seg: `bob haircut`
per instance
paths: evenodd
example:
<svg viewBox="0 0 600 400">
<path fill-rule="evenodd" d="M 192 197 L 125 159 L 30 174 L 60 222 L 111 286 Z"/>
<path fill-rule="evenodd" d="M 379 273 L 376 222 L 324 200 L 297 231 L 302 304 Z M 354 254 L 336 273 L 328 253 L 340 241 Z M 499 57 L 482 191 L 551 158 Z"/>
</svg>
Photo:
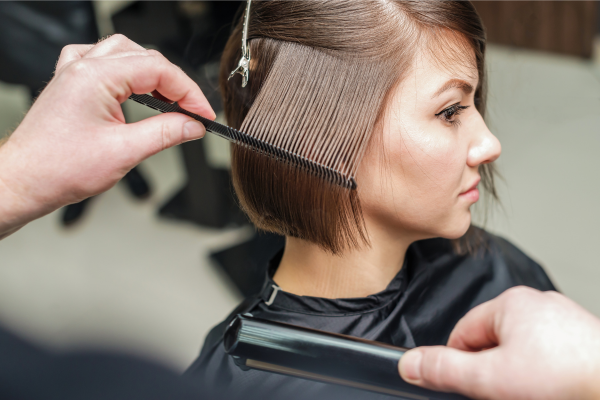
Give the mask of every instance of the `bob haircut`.
<svg viewBox="0 0 600 400">
<path fill-rule="evenodd" d="M 471 3 L 462 1 L 311 0 L 307 1 L 252 1 L 248 37 L 251 55 L 249 83 L 245 88 L 240 87 L 241 76 L 228 80 L 229 72 L 235 69 L 241 56 L 242 17 L 234 28 L 223 53 L 220 74 L 220 85 L 228 125 L 284 147 L 295 145 L 298 153 L 324 163 L 332 160 L 351 174 L 355 172 L 366 149 L 385 115 L 388 97 L 409 70 L 417 47 L 427 49 L 448 65 L 459 62 L 477 68 L 480 81 L 475 93 L 475 106 L 484 115 L 486 97 L 484 59 L 486 40 L 481 20 Z M 358 190 L 350 190 L 235 144 L 232 148 L 232 179 L 241 207 L 259 229 L 307 240 L 334 254 L 369 243 L 360 206 Z M 483 188 L 496 199 L 492 164 L 480 166 Z M 459 241 L 454 242 L 458 251 L 471 250 L 471 230 Z"/>
</svg>

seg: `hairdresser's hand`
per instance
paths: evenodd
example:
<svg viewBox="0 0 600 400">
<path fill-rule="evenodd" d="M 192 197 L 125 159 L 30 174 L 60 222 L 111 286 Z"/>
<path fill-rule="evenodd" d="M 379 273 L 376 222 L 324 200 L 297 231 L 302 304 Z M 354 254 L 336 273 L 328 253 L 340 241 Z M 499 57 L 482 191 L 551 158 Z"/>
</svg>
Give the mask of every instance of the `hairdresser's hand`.
<svg viewBox="0 0 600 400">
<path fill-rule="evenodd" d="M 95 45 L 72 45 L 64 48 L 57 64 L 55 75 L 11 137 L 0 149 L 0 239 L 30 221 L 65 205 L 79 201 L 107 190 L 115 184 L 132 168 L 146 158 L 162 150 L 189 140 L 201 138 L 206 132 L 201 124 L 184 115 L 172 113 L 159 115 L 134 124 L 126 124 L 120 105 L 133 93 L 140 94 L 156 91 L 190 111 L 212 119 L 216 116 L 198 86 L 181 70 L 156 51 L 145 49 L 121 35 L 115 35 Z"/>
<path fill-rule="evenodd" d="M 497 298 L 473 309 L 457 324 L 449 339 L 448 346 L 423 347 L 407 352 L 400 362 L 400 373 L 404 379 L 417 385 L 437 390 L 459 392 L 476 399 L 579 399 L 600 399 L 600 320 L 566 297 L 555 292 L 541 292 L 529 288 L 519 287 L 508 290 Z"/>
</svg>

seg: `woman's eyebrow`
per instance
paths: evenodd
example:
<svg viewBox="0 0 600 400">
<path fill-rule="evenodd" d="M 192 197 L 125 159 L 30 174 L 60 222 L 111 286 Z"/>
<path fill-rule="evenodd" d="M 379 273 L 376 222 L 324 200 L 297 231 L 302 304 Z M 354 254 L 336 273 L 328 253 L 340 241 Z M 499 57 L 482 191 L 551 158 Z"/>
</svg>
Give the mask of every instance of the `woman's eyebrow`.
<svg viewBox="0 0 600 400">
<path fill-rule="evenodd" d="M 442 86 L 431 98 L 434 98 L 438 96 L 442 93 L 452 88 L 460 88 L 466 94 L 470 94 L 473 90 L 473 86 L 467 82 L 463 80 L 459 79 L 451 79 Z"/>
</svg>

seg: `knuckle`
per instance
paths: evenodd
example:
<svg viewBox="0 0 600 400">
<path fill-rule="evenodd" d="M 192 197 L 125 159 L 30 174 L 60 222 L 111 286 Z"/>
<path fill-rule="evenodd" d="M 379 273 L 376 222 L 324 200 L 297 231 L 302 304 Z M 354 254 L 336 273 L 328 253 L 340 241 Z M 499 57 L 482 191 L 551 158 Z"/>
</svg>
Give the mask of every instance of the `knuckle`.
<svg viewBox="0 0 600 400">
<path fill-rule="evenodd" d="M 536 296 L 539 292 L 536 290 L 528 287 L 522 286 L 518 286 L 509 289 L 505 291 L 504 296 L 504 300 L 510 305 L 517 305 L 522 304 L 523 301 L 526 301 Z"/>
<path fill-rule="evenodd" d="M 422 371 L 421 371 L 424 382 L 429 385 L 440 388 L 445 387 L 444 376 L 444 369 L 445 359 L 442 349 L 431 349 L 433 350 L 426 353 L 423 359 L 422 366 Z"/>
<path fill-rule="evenodd" d="M 122 44 L 126 43 L 130 41 L 125 35 L 119 33 L 115 33 L 108 38 L 107 37 L 106 42 L 110 42 L 108 41 L 118 44 Z"/>
<path fill-rule="evenodd" d="M 556 299 L 561 299 L 565 296 L 558 292 L 553 290 L 549 290 L 542 293 L 546 296 L 549 297 Z"/>
<path fill-rule="evenodd" d="M 556 304 L 563 304 L 567 302 L 569 302 L 568 298 L 562 294 L 558 292 L 551 290 L 552 291 L 548 291 L 542 292 L 542 295 Z"/>
<path fill-rule="evenodd" d="M 153 49 L 147 49 L 148 54 L 161 58 L 165 58 L 163 54 L 157 50 Z"/>
<path fill-rule="evenodd" d="M 67 55 L 75 51 L 75 45 L 71 44 L 64 46 L 61 51 L 59 58 Z"/>
<path fill-rule="evenodd" d="M 510 293 L 512 295 L 521 295 L 525 293 L 528 293 L 531 289 L 527 287 L 523 286 L 514 286 L 516 287 L 512 287 L 506 290 L 506 293 Z"/>
<path fill-rule="evenodd" d="M 171 143 L 172 139 L 173 133 L 168 123 L 164 122 L 161 125 L 160 147 L 159 147 L 161 151 L 164 150 L 169 147 L 169 143 Z"/>
<path fill-rule="evenodd" d="M 66 68 L 65 73 L 71 77 L 74 78 L 87 75 L 89 74 L 92 68 L 91 61 L 87 59 L 80 59 L 69 64 Z"/>
</svg>

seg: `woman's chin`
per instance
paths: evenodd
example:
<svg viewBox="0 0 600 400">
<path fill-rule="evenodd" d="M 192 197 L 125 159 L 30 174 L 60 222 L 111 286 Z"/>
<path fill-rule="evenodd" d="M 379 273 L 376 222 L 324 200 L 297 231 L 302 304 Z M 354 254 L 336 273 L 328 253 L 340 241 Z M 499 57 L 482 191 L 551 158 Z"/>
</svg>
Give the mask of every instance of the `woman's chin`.
<svg viewBox="0 0 600 400">
<path fill-rule="evenodd" d="M 469 228 L 471 224 L 471 215 L 469 211 L 466 216 L 462 216 L 461 218 L 452 221 L 444 227 L 443 232 L 444 233 L 439 236 L 448 239 L 458 239 L 465 235 Z"/>
</svg>

